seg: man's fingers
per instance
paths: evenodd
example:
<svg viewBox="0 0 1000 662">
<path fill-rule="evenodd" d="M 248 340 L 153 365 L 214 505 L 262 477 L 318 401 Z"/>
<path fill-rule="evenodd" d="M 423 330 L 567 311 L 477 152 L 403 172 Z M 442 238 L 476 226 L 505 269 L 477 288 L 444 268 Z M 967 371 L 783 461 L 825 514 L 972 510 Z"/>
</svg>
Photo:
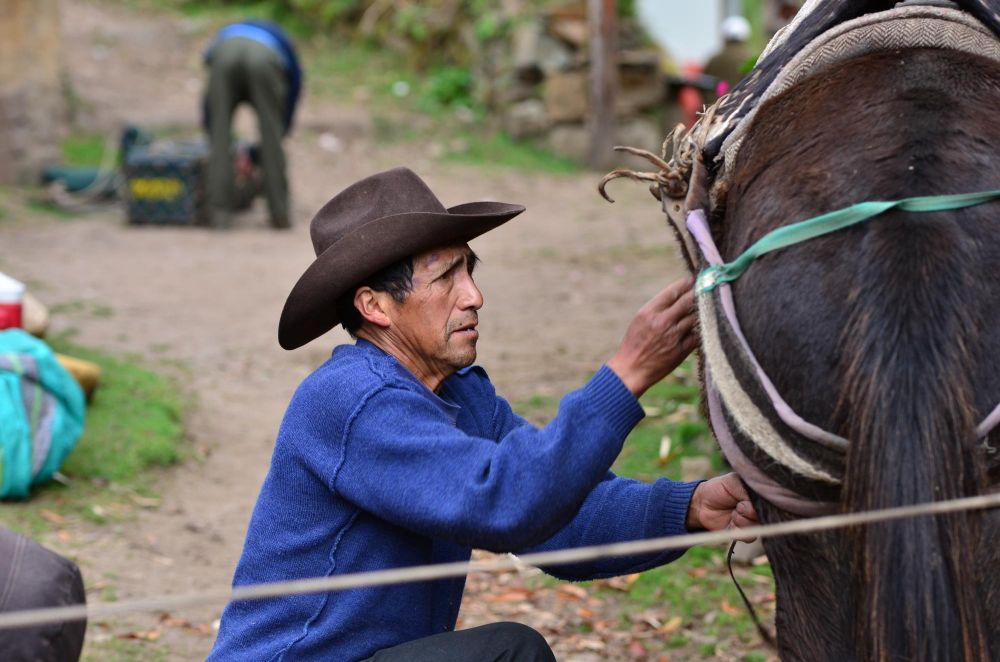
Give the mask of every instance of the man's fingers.
<svg viewBox="0 0 1000 662">
<path fill-rule="evenodd" d="M 748 499 L 737 503 L 735 510 L 736 515 L 754 523 L 758 522 L 758 516 L 752 504 Z"/>
<path fill-rule="evenodd" d="M 668 301 L 664 300 L 664 304 L 662 308 L 658 308 L 658 311 L 663 313 L 670 317 L 677 319 L 695 315 L 694 294 L 693 290 L 688 290 L 680 293 L 677 297 Z"/>
<path fill-rule="evenodd" d="M 690 333 L 697 323 L 697 318 L 693 313 L 683 316 L 672 325 L 676 328 L 678 337 L 682 337 Z M 668 316 L 670 311 L 667 312 Z"/>
<path fill-rule="evenodd" d="M 687 333 L 682 339 L 679 344 L 681 352 L 686 356 L 692 352 L 698 347 L 700 339 L 697 333 Z"/>
<path fill-rule="evenodd" d="M 752 504 L 748 493 L 743 482 L 735 472 L 731 472 L 722 476 L 724 488 L 732 496 L 735 501 L 739 502 L 739 506 L 753 510 Z"/>
<path fill-rule="evenodd" d="M 694 299 L 695 295 L 693 289 L 690 289 L 681 293 L 668 308 L 668 312 L 678 317 L 685 316 L 693 316 L 695 313 L 695 303 Z"/>
<path fill-rule="evenodd" d="M 698 319 L 693 307 L 693 294 L 689 292 L 683 294 L 668 308 L 657 313 L 652 322 L 655 328 L 659 328 L 666 332 L 673 332 L 674 336 L 678 342 L 692 331 L 696 327 Z"/>
<path fill-rule="evenodd" d="M 649 301 L 649 305 L 658 310 L 665 310 L 672 307 L 686 294 L 691 294 L 692 296 L 687 306 L 693 303 L 693 291 L 694 281 L 693 277 L 686 277 L 672 283 L 662 290 Z"/>
</svg>

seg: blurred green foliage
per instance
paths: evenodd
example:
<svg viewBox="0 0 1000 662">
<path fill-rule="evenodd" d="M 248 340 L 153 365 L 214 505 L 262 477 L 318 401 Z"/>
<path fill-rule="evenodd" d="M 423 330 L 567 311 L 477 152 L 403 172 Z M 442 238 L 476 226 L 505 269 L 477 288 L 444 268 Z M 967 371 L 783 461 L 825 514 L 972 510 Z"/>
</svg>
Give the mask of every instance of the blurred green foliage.
<svg viewBox="0 0 1000 662">
<path fill-rule="evenodd" d="M 572 159 L 554 154 L 538 143 L 530 140 L 515 140 L 503 132 L 495 132 L 485 133 L 468 130 L 463 132 L 451 144 L 443 157 L 450 161 L 491 168 L 500 167 L 526 172 L 543 172 L 553 174 L 574 174 L 581 172 L 581 165 Z"/>
<path fill-rule="evenodd" d="M 237 8 L 248 16 L 278 21 L 303 41 L 336 42 L 342 47 L 389 52 L 398 56 L 406 69 L 419 76 L 423 82 L 413 90 L 418 109 L 431 112 L 460 105 L 469 108 L 483 105 L 483 98 L 489 95 L 482 90 L 491 76 L 484 69 L 492 59 L 496 48 L 521 18 L 502 11 L 496 0 L 398 0 L 391 2 L 383 0 L 258 0 L 248 3 L 231 0 L 178 0 L 186 12 L 200 14 L 216 12 L 227 16 Z M 525 14 L 534 14 L 547 3 L 542 2 L 525 9 Z M 366 62 L 365 71 L 372 69 Z"/>
<path fill-rule="evenodd" d="M 429 71 L 425 80 L 421 94 L 421 100 L 425 105 L 429 104 L 447 107 L 458 104 L 469 106 L 473 105 L 472 93 L 474 80 L 471 72 L 467 67 L 449 66 L 443 66 Z"/>
<path fill-rule="evenodd" d="M 767 44 L 768 37 L 765 33 L 764 18 L 764 0 L 743 0 L 743 14 L 749 21 L 751 25 L 751 37 L 749 43 L 749 47 L 752 52 L 759 54 Z"/>
<path fill-rule="evenodd" d="M 95 166 L 101 164 L 104 159 L 111 157 L 114 164 L 117 153 L 117 144 L 113 143 L 109 145 L 105 137 L 95 133 L 88 133 L 74 132 L 67 136 L 62 145 L 63 162 L 67 165 L 82 166 Z M 104 153 L 110 149 L 112 154 Z"/>
<path fill-rule="evenodd" d="M 133 0 L 168 6 L 213 25 L 245 17 L 275 20 L 291 33 L 300 46 L 306 70 L 307 94 L 329 95 L 363 104 L 370 110 L 378 135 L 395 139 L 428 139 L 438 144 L 435 153 L 454 160 L 507 165 L 550 172 L 576 172 L 580 167 L 569 159 L 552 156 L 540 143 L 524 143 L 507 138 L 500 130 L 498 108 L 510 83 L 509 63 L 512 35 L 518 28 L 538 19 L 550 7 L 568 4 L 566 0 L 544 0 L 521 4 L 518 10 L 505 10 L 497 0 Z M 622 18 L 635 16 L 635 0 L 616 0 Z M 431 122 L 403 120 L 402 115 L 415 112 L 431 118 Z"/>
<path fill-rule="evenodd" d="M 415 48 L 424 57 L 432 56 L 431 52 L 420 47 L 424 45 L 447 51 L 470 47 L 468 40 L 459 38 L 471 27 L 470 34 L 482 42 L 500 37 L 512 20 L 500 10 L 495 0 L 397 0 L 390 2 L 383 0 L 259 0 L 249 3 L 239 0 L 179 0 L 187 11 L 198 12 L 213 8 L 237 7 L 243 10 L 252 5 L 254 15 L 279 21 L 304 34 L 336 34 L 342 37 L 369 39 L 393 49 Z M 549 3 L 535 3 L 541 7 Z"/>
</svg>

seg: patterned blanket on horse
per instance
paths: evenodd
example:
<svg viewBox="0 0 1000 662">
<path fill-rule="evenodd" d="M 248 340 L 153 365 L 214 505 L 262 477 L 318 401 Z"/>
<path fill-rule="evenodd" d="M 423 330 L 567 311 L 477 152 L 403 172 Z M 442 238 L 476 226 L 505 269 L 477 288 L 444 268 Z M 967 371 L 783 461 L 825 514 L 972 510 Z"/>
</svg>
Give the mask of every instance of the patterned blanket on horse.
<svg viewBox="0 0 1000 662">
<path fill-rule="evenodd" d="M 718 103 L 703 120 L 708 125 L 701 127 L 699 146 L 706 164 L 714 176 L 734 155 L 739 142 L 729 135 L 751 118 L 757 107 L 776 92 L 776 84 L 785 78 L 784 90 L 791 83 L 788 79 L 808 72 L 813 76 L 822 69 L 823 60 L 833 62 L 876 50 L 911 46 L 948 47 L 990 55 L 1000 51 L 996 41 L 1000 33 L 1000 0 L 926 0 L 895 3 L 882 0 L 808 0 L 792 22 L 776 34 L 749 75 Z M 821 52 L 822 58 L 814 57 Z"/>
</svg>

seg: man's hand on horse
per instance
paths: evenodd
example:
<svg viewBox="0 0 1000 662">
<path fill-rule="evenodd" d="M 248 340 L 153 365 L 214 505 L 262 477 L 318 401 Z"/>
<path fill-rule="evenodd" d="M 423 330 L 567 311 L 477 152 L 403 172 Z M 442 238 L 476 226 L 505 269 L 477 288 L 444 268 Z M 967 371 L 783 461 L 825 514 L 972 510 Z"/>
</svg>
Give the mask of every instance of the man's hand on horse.
<svg viewBox="0 0 1000 662">
<path fill-rule="evenodd" d="M 757 514 L 742 481 L 735 473 L 729 473 L 699 484 L 692 496 L 687 515 L 687 529 L 692 530 L 716 530 L 754 526 L 758 524 Z"/>
<path fill-rule="evenodd" d="M 670 373 L 687 357 L 697 344 L 696 321 L 693 290 L 694 278 L 686 277 L 671 284 L 655 296 L 640 309 L 631 322 L 617 352 L 607 364 L 619 377 L 628 389 L 638 397 L 654 384 Z"/>
</svg>

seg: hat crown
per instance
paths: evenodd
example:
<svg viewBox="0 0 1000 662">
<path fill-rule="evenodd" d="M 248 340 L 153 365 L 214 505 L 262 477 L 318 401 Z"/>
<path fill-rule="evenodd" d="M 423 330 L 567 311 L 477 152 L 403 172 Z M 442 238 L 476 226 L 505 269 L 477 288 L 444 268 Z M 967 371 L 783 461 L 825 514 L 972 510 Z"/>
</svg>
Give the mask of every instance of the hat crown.
<svg viewBox="0 0 1000 662">
<path fill-rule="evenodd" d="M 348 187 L 325 204 L 311 221 L 310 233 L 315 252 L 318 256 L 347 234 L 360 228 L 370 221 L 399 214 L 417 212 L 446 213 L 446 209 L 422 179 L 407 167 L 397 167 L 365 178 Z"/>
</svg>

